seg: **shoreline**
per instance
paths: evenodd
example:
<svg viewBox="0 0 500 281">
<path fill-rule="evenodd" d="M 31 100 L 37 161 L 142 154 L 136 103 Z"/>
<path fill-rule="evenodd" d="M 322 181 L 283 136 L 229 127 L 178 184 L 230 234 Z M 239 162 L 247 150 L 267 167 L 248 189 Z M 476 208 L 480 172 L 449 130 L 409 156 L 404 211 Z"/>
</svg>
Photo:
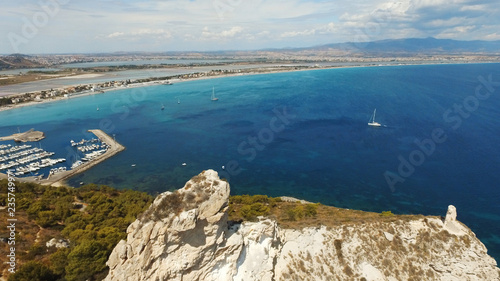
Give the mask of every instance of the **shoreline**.
<svg viewBox="0 0 500 281">
<path fill-rule="evenodd" d="M 39 101 L 31 101 L 13 105 L 3 106 L 0 107 L 0 112 L 41 104 L 76 98 L 103 94 L 113 91 L 161 85 L 166 85 L 161 83 L 168 80 L 156 80 L 152 81 L 128 84 L 127 86 L 111 87 L 102 89 L 99 92 L 85 91 L 79 93 L 75 93 L 67 97 L 62 96 L 38 100 Z M 356 66 L 333 66 L 329 67 L 312 67 L 305 69 L 281 69 L 265 71 L 266 72 L 259 72 L 255 71 L 242 73 L 231 73 L 219 75 L 188 78 L 179 78 L 167 79 L 172 82 L 172 84 L 192 81 L 212 79 L 241 76 L 260 75 L 276 73 L 282 73 L 302 71 L 307 71 L 338 68 L 350 68 Z M 24 95 L 29 93 L 22 93 L 18 94 L 13 94 L 8 96 L 4 96 L 4 98 L 19 96 Z M 180 76 L 189 75 L 193 73 L 187 73 L 179 75 Z M 69 88 L 76 86 L 75 85 L 64 87 Z M 65 88 L 60 88 L 57 90 L 62 90 Z M 153 79 L 158 77 L 149 77 Z M 46 90 L 37 90 L 41 92 Z"/>
<path fill-rule="evenodd" d="M 392 64 L 387 62 L 381 61 L 363 65 L 314 66 L 298 69 L 279 69 L 285 67 L 305 67 L 300 65 L 294 66 L 276 65 L 276 69 L 262 67 L 263 72 L 259 72 L 259 67 L 248 72 L 236 72 L 210 76 L 193 77 L 185 78 L 175 78 L 164 80 L 159 80 L 158 77 L 150 77 L 147 79 L 158 79 L 153 81 L 134 83 L 123 86 L 105 88 L 97 92 L 89 90 L 75 93 L 67 96 L 68 97 L 61 96 L 37 100 L 25 102 L 19 104 L 0 106 L 0 112 L 25 107 L 75 98 L 101 94 L 112 91 L 152 86 L 157 85 L 163 85 L 159 82 L 170 81 L 177 83 L 200 80 L 213 79 L 240 76 L 261 75 L 277 73 L 282 73 L 304 71 L 323 70 L 327 69 L 348 68 L 375 67 L 413 66 L 420 65 L 440 65 L 463 64 L 479 64 L 500 63 L 498 62 L 456 62 L 438 61 L 434 63 L 427 62 L 421 63 L 417 63 L 413 62 L 405 63 L 400 62 Z M 33 92 L 27 92 L 25 93 L 20 93 L 3 96 L 2 98 L 7 98 L 25 95 Z M 75 87 L 77 84 L 62 87 L 55 90 L 62 90 Z M 191 73 L 180 74 L 175 76 L 181 76 L 192 75 L 200 72 L 189 72 Z M 99 76 L 102 74 L 83 74 L 87 79 L 87 75 L 95 76 Z M 46 89 L 40 89 L 34 92 L 47 91 Z M 236 69 L 233 71 L 243 71 L 246 69 Z M 62 79 L 60 77 L 53 79 Z M 90 83 L 85 85 L 95 84 Z"/>
</svg>

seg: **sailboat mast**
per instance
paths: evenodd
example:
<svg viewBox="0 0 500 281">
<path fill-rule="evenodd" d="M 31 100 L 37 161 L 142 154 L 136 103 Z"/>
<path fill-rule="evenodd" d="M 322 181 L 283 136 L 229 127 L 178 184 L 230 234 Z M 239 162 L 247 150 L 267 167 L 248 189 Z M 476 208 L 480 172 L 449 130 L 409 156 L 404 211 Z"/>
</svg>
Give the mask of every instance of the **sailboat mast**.
<svg viewBox="0 0 500 281">
<path fill-rule="evenodd" d="M 376 108 L 374 110 L 373 118 L 372 122 L 375 122 Z"/>
</svg>

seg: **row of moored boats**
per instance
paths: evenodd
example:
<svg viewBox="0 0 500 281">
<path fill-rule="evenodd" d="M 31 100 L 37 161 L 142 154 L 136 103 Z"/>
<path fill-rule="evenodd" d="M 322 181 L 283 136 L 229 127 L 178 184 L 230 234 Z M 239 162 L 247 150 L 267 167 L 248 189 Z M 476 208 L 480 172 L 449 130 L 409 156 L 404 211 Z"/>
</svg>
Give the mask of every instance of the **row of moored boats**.
<svg viewBox="0 0 500 281">
<path fill-rule="evenodd" d="M 17 176 L 22 176 L 28 174 L 32 174 L 37 171 L 44 168 L 53 166 L 66 161 L 67 160 L 63 158 L 51 159 L 50 156 L 52 156 L 56 153 L 46 151 L 40 148 L 33 147 L 30 145 L 25 145 L 13 146 L 9 144 L 0 146 L 0 170 L 4 170 L 13 169 L 12 173 Z"/>
<path fill-rule="evenodd" d="M 85 162 L 94 160 L 95 159 L 106 153 L 110 146 L 104 142 L 98 143 L 101 141 L 98 139 L 92 139 L 88 140 L 82 139 L 79 143 L 72 140 L 70 141 L 71 145 L 83 154 L 83 158 L 82 156 L 80 160 L 75 161 L 72 165 L 70 169 L 74 169 L 84 164 Z"/>
</svg>

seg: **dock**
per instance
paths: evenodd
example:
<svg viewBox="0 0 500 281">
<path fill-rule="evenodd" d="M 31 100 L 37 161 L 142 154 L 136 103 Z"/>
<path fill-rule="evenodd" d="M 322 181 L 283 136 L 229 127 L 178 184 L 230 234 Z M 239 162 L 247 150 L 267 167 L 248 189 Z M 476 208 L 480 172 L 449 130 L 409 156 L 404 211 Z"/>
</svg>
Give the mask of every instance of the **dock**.
<svg viewBox="0 0 500 281">
<path fill-rule="evenodd" d="M 92 130 L 87 130 L 92 133 L 103 142 L 109 145 L 110 147 L 105 153 L 96 158 L 91 161 L 86 162 L 79 166 L 73 169 L 54 175 L 47 179 L 38 182 L 44 185 L 61 186 L 65 185 L 65 181 L 70 178 L 77 174 L 85 171 L 101 163 L 119 153 L 125 149 L 125 147 L 117 142 L 116 140 L 101 130 L 97 129 Z"/>
</svg>

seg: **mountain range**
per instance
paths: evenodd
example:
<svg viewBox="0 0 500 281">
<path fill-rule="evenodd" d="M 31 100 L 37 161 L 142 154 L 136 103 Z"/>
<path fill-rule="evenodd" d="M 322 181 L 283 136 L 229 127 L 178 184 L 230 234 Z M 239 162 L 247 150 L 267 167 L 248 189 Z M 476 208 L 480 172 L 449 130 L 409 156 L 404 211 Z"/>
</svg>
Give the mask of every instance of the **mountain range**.
<svg viewBox="0 0 500 281">
<path fill-rule="evenodd" d="M 369 57 L 373 58 L 394 57 L 430 56 L 435 55 L 465 55 L 500 56 L 500 40 L 494 41 L 475 40 L 471 41 L 464 41 L 448 39 L 438 39 L 429 37 L 422 38 L 391 39 L 367 42 L 354 42 L 336 43 L 300 48 L 287 48 L 252 50 L 213 51 L 209 52 L 188 51 L 178 52 L 167 51 L 158 53 L 146 52 L 124 52 L 89 54 L 77 54 L 77 61 L 67 61 L 70 54 L 56 55 L 33 55 L 15 54 L 0 56 L 0 69 L 11 69 L 45 67 L 64 63 L 102 61 L 119 61 L 128 60 L 131 56 L 135 59 L 182 58 L 210 59 L 215 58 L 226 58 L 255 60 L 256 59 L 282 60 L 284 55 L 290 60 L 321 60 L 327 58 Z"/>
<path fill-rule="evenodd" d="M 303 50 L 329 50 L 334 49 L 346 51 L 352 53 L 363 53 L 387 55 L 404 54 L 492 54 L 500 54 L 500 40 L 494 41 L 484 41 L 480 40 L 468 41 L 463 41 L 448 39 L 438 39 L 431 37 L 426 38 L 391 39 L 368 42 L 352 42 L 329 44 L 306 48 Z"/>
</svg>

